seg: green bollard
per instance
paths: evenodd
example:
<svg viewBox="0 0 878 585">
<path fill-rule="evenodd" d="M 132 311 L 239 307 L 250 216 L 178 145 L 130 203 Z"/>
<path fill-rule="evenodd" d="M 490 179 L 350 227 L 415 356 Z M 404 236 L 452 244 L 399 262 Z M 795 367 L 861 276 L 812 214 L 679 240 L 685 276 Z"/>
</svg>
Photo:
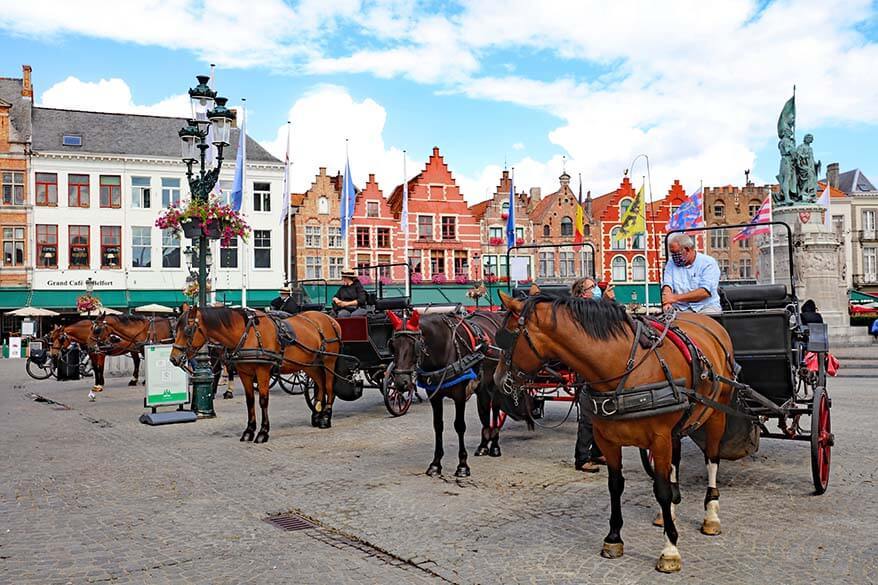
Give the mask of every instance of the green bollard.
<svg viewBox="0 0 878 585">
<path fill-rule="evenodd" d="M 212 418 L 217 416 L 213 405 L 213 395 L 212 391 L 213 375 L 210 365 L 210 358 L 206 350 L 202 349 L 195 357 L 196 364 L 192 378 L 193 390 L 193 399 L 192 404 L 193 410 L 199 418 Z"/>
</svg>

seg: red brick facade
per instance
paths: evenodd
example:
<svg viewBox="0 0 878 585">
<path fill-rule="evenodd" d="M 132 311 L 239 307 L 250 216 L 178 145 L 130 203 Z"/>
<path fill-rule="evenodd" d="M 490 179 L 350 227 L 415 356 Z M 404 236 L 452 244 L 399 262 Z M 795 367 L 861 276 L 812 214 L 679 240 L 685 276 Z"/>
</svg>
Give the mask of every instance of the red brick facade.
<svg viewBox="0 0 878 585">
<path fill-rule="evenodd" d="M 749 183 L 742 188 L 729 185 L 724 187 L 704 188 L 704 206 L 706 223 L 710 226 L 745 224 L 749 222 L 756 213 L 767 195 L 768 187 Z M 714 257 L 719 264 L 723 280 L 756 280 L 759 252 L 757 245 L 759 238 L 753 237 L 733 243 L 732 238 L 739 229 L 712 231 L 707 238 L 706 245 L 707 253 Z"/>
<path fill-rule="evenodd" d="M 375 178 L 375 174 L 370 174 L 366 186 L 358 195 L 350 231 L 351 265 L 358 268 L 375 265 L 401 263 L 405 261 L 403 253 L 404 245 L 399 219 L 395 217 Z M 400 267 L 360 272 L 369 279 L 386 278 L 396 282 L 402 282 L 405 278 L 405 269 Z"/>
</svg>

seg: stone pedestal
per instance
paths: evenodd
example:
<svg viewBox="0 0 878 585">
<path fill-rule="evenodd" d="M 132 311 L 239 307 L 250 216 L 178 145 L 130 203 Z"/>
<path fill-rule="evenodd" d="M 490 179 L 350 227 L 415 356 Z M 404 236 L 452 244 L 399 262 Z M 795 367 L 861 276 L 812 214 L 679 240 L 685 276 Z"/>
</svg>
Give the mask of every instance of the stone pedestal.
<svg viewBox="0 0 878 585">
<path fill-rule="evenodd" d="M 825 207 L 818 205 L 810 205 L 775 209 L 773 213 L 774 220 L 790 225 L 793 248 L 794 282 L 800 303 L 812 298 L 828 326 L 831 338 L 843 342 L 849 338 L 851 331 L 848 310 L 848 292 L 843 274 L 844 263 L 840 256 L 842 245 L 835 232 L 824 225 Z M 775 282 L 790 285 L 789 271 L 787 233 L 783 228 L 774 228 Z M 760 249 L 759 283 L 768 283 L 771 277 L 770 244 L 767 237 Z"/>
</svg>

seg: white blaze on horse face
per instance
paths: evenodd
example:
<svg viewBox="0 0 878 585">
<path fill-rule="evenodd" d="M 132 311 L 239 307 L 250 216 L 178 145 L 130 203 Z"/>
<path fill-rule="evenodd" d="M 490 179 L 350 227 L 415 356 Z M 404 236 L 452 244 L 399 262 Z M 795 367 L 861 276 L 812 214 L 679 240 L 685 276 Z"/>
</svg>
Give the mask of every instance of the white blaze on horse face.
<svg viewBox="0 0 878 585">
<path fill-rule="evenodd" d="M 716 488 L 716 482 L 718 467 L 718 463 L 709 462 L 707 463 L 708 483 L 708 488 Z"/>
</svg>

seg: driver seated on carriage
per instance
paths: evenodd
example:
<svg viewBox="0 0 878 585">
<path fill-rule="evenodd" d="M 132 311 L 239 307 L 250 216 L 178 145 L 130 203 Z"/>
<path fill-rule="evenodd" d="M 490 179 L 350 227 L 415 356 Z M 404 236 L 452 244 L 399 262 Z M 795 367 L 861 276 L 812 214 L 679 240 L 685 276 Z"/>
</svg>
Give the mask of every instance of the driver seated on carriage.
<svg viewBox="0 0 878 585">
<path fill-rule="evenodd" d="M 366 306 L 367 304 L 366 292 L 356 273 L 350 270 L 343 270 L 341 276 L 343 284 L 338 290 L 332 300 L 333 309 L 338 317 L 362 316 L 367 314 Z"/>
<path fill-rule="evenodd" d="M 283 312 L 290 314 L 295 314 L 299 312 L 299 306 L 295 299 L 291 295 L 291 290 L 289 286 L 284 286 L 279 289 L 279 296 L 270 302 L 270 306 L 274 311 Z"/>
<path fill-rule="evenodd" d="M 696 251 L 694 242 L 691 237 L 683 233 L 675 233 L 668 237 L 668 246 L 670 257 L 663 274 L 661 293 L 663 310 L 668 311 L 672 309 L 709 314 L 721 313 L 719 291 L 720 270 L 717 262 L 713 257 Z"/>
</svg>

